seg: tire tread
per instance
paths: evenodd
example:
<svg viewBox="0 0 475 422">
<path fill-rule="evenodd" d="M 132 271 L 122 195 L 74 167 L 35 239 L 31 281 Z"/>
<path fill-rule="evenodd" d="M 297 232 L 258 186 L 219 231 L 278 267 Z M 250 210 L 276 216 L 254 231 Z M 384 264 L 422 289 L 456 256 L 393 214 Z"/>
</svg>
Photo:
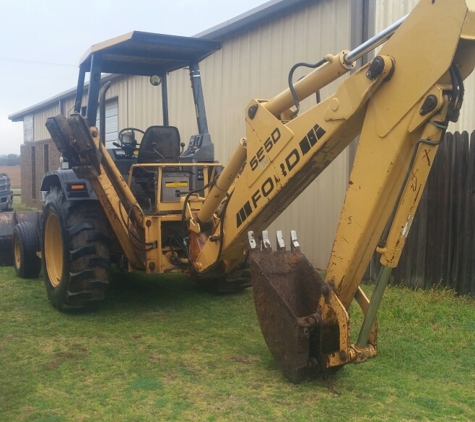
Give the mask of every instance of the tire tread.
<svg viewBox="0 0 475 422">
<path fill-rule="evenodd" d="M 14 266 L 18 276 L 24 279 L 31 279 L 36 278 L 39 276 L 41 269 L 41 260 L 37 254 L 40 249 L 38 233 L 34 225 L 29 222 L 20 222 L 15 227 L 13 233 L 13 245 L 18 242 L 20 250 L 20 263 L 19 267 L 14 259 Z"/>
<path fill-rule="evenodd" d="M 64 268 L 61 282 L 55 289 L 47 280 L 47 271 L 45 271 L 45 279 L 47 286 L 48 296 L 53 306 L 63 311 L 91 310 L 98 308 L 105 298 L 105 292 L 109 286 L 108 277 L 108 271 L 110 267 L 109 246 L 111 242 L 109 235 L 109 227 L 108 222 L 98 202 L 70 202 L 64 201 L 62 192 L 50 192 L 44 210 L 49 211 L 48 207 L 53 208 L 55 213 L 61 213 L 63 240 L 63 252 L 68 259 L 63 263 Z"/>
</svg>

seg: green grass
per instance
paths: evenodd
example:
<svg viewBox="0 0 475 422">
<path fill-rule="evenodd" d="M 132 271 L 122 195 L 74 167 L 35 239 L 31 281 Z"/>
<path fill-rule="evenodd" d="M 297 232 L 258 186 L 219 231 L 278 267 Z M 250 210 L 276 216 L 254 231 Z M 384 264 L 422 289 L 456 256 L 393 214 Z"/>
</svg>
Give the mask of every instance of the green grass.
<svg viewBox="0 0 475 422">
<path fill-rule="evenodd" d="M 25 211 L 36 210 L 36 208 L 29 207 L 24 204 L 21 203 L 21 198 L 19 190 L 14 190 L 15 193 L 13 197 L 13 202 L 12 206 L 14 210 L 21 211 Z"/>
<path fill-rule="evenodd" d="M 362 365 L 348 365 L 331 379 L 314 381 L 295 386 L 285 380 L 269 354 L 259 329 L 252 302 L 252 290 L 239 295 L 217 297 L 201 292 L 181 276 L 163 278 L 158 281 L 150 277 L 115 273 L 107 302 L 98 312 L 69 315 L 59 313 L 49 305 L 41 280 L 22 280 L 16 277 L 13 268 L 0 268 L 0 421 L 7 421 L 203 421 L 381 421 L 420 420 L 424 421 L 475 420 L 475 304 L 471 299 L 456 297 L 449 291 L 414 292 L 407 289 L 390 287 L 384 299 L 380 316 L 379 356 Z M 354 309 L 354 319 L 361 317 Z"/>
</svg>

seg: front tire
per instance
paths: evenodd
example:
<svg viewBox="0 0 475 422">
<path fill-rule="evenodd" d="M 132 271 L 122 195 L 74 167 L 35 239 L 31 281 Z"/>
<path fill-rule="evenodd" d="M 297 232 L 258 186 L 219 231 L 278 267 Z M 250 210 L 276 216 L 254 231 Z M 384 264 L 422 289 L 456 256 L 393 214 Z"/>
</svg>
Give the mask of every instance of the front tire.
<svg viewBox="0 0 475 422">
<path fill-rule="evenodd" d="M 34 225 L 29 222 L 21 222 L 14 227 L 13 234 L 13 254 L 15 271 L 20 278 L 27 279 L 37 278 L 41 270 L 41 260 L 37 254 L 41 248 L 37 231 Z"/>
<path fill-rule="evenodd" d="M 108 223 L 98 202 L 89 201 L 79 202 L 64 201 L 63 193 L 52 190 L 47 197 L 43 213 L 43 235 L 42 250 L 45 278 L 45 283 L 48 297 L 53 306 L 62 311 L 77 310 L 88 310 L 98 308 L 105 298 L 105 292 L 109 286 L 108 277 L 108 271 L 110 267 L 109 246 L 110 242 L 109 237 Z"/>
</svg>

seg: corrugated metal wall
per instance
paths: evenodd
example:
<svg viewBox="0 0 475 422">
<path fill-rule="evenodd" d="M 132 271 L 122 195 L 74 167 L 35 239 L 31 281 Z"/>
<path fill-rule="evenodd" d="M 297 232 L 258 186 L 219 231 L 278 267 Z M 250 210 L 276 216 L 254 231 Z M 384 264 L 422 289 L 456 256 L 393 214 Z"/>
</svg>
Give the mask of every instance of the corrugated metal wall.
<svg viewBox="0 0 475 422">
<path fill-rule="evenodd" d="M 298 61 L 315 63 L 329 53 L 335 54 L 351 46 L 351 0 L 316 0 L 304 7 L 299 7 L 279 17 L 273 18 L 222 43 L 222 49 L 204 60 L 200 65 L 210 133 L 215 144 L 216 158 L 225 164 L 235 148 L 239 139 L 245 135 L 244 109 L 252 98 L 267 99 L 286 89 L 289 69 Z M 269 229 L 273 237 L 276 229 L 284 230 L 287 239 L 291 229 L 297 230 L 302 249 L 309 259 L 319 268 L 326 268 L 346 189 L 349 173 L 348 151 L 345 151 L 289 208 Z M 115 78 L 106 98 L 118 97 L 119 128 L 130 127 L 144 128 L 162 122 L 160 90 L 150 85 L 148 78 L 141 77 Z M 180 130 L 182 141 L 186 143 L 191 135 L 197 133 L 197 128 L 188 71 L 180 70 L 169 75 L 170 124 L 177 126 Z M 35 140 L 49 138 L 46 129 L 39 129 L 39 124 L 35 124 Z M 334 92 L 338 84 L 334 83 L 321 91 L 322 99 Z M 47 117 L 56 114 L 56 110 L 51 109 L 41 113 L 42 126 Z M 301 103 L 303 111 L 316 103 L 313 97 Z M 74 98 L 63 102 L 63 111 L 72 110 Z M 306 72 L 297 71 L 294 77 L 295 81 Z"/>
<path fill-rule="evenodd" d="M 375 33 L 378 33 L 408 13 L 418 4 L 418 0 L 376 0 L 375 17 Z M 461 131 L 466 131 L 470 132 L 475 130 L 475 75 L 473 72 L 465 81 L 465 93 L 464 102 L 458 123 L 449 123 L 449 132 Z M 443 25 L 443 23 L 438 24 Z"/>
<path fill-rule="evenodd" d="M 216 145 L 217 159 L 224 160 L 229 157 L 241 136 L 245 133 L 244 115 L 246 106 L 252 98 L 269 99 L 287 87 L 288 72 L 295 63 L 301 61 L 315 63 L 329 53 L 335 53 L 350 47 L 350 2 L 346 0 L 327 0 L 315 3 L 259 26 L 223 43 L 223 48 L 205 60 L 201 65 L 210 132 Z M 346 189 L 349 174 L 348 155 L 346 151 L 269 227 L 272 234 L 278 229 L 283 229 L 287 239 L 291 229 L 297 230 L 303 251 L 316 267 L 326 268 Z M 181 112 L 192 113 L 192 107 L 181 102 L 172 104 L 171 121 L 178 120 L 186 125 Z M 322 90 L 322 99 L 336 91 L 337 83 Z M 184 79 L 188 77 L 183 71 L 182 80 L 177 82 L 188 91 L 188 84 Z M 303 103 L 303 110 L 316 103 L 313 98 Z M 296 73 L 295 81 L 302 75 Z"/>
<path fill-rule="evenodd" d="M 59 114 L 60 110 L 59 109 L 59 102 L 47 108 L 43 109 L 35 113 L 33 117 L 33 131 L 34 135 L 33 140 L 38 141 L 44 140 L 50 138 L 50 136 L 45 126 L 46 118 Z"/>
</svg>

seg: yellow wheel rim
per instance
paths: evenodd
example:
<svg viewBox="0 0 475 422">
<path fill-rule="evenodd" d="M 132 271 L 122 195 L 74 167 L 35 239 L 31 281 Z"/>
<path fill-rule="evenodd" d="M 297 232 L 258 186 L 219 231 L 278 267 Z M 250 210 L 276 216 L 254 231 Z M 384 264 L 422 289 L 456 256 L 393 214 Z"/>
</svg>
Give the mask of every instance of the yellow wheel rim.
<svg viewBox="0 0 475 422">
<path fill-rule="evenodd" d="M 18 270 L 20 268 L 21 264 L 21 253 L 19 241 L 15 236 L 14 241 L 14 256 L 15 266 Z"/>
<path fill-rule="evenodd" d="M 45 241 L 44 244 L 45 264 L 47 273 L 49 280 L 53 287 L 57 287 L 60 283 L 63 271 L 63 244 L 61 232 L 61 227 L 57 217 L 55 214 L 50 214 L 47 218 L 44 230 Z"/>
</svg>

